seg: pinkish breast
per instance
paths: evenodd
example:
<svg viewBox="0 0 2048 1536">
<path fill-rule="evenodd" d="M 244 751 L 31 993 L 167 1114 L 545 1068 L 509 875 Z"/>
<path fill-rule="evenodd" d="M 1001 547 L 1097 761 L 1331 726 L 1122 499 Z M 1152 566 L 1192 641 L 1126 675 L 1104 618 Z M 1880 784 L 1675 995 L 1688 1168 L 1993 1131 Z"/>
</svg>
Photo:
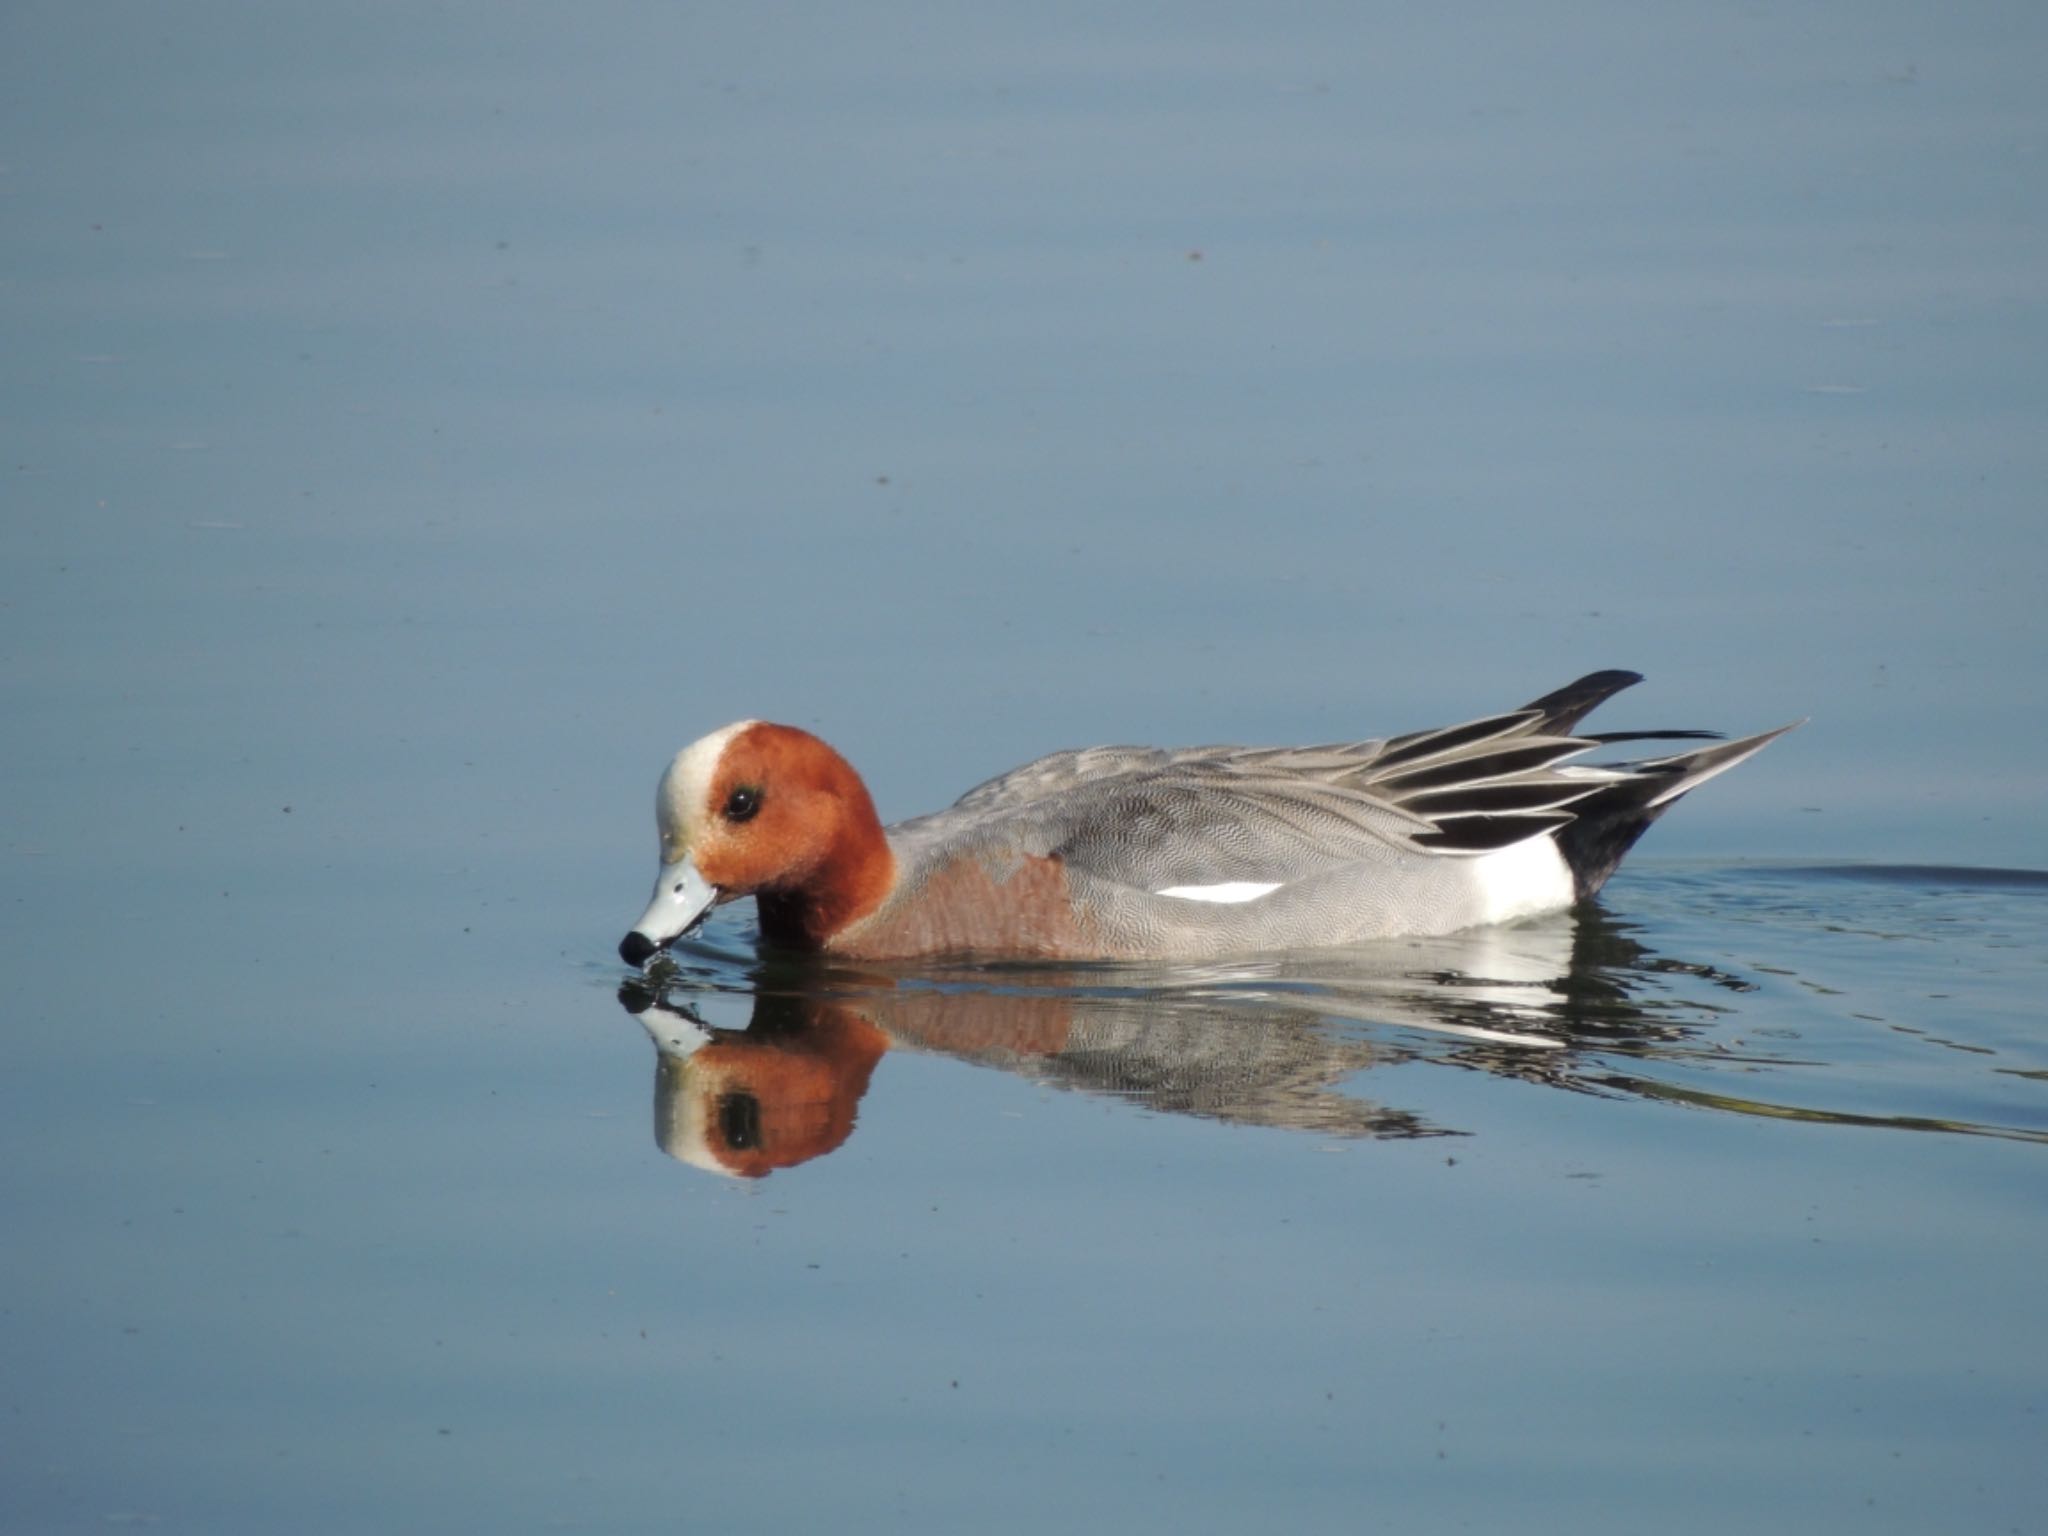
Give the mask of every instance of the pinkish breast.
<svg viewBox="0 0 2048 1536">
<path fill-rule="evenodd" d="M 974 855 L 962 855 L 893 895 L 873 914 L 831 938 L 829 951 L 857 958 L 892 959 L 967 953 L 1024 958 L 1067 959 L 1103 957 L 1100 939 L 1090 932 L 1075 909 L 1064 864 L 1055 856 L 1022 858 L 1000 875 Z"/>
</svg>

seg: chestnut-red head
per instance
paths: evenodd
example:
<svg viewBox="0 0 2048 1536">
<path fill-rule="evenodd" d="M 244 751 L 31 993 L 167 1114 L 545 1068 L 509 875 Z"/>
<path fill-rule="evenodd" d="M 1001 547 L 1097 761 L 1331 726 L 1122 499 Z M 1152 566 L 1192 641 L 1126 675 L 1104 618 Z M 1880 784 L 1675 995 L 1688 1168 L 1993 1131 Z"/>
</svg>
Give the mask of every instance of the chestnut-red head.
<svg viewBox="0 0 2048 1536">
<path fill-rule="evenodd" d="M 698 924 L 715 904 L 749 895 L 758 897 L 763 933 L 772 943 L 813 950 L 880 904 L 894 880 L 894 863 L 867 790 L 851 766 L 824 741 L 796 727 L 744 720 L 706 736 L 677 755 L 659 784 L 656 805 L 663 866 L 647 910 L 619 947 L 628 963 L 641 964 Z"/>
</svg>

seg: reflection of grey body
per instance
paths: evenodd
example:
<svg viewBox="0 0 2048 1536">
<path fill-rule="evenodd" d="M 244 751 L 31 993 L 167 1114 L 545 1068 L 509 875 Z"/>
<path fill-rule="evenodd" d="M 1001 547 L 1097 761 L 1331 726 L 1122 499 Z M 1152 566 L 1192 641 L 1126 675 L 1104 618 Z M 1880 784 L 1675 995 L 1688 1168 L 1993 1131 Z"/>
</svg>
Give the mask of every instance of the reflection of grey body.
<svg viewBox="0 0 2048 1536">
<path fill-rule="evenodd" d="M 898 979 L 828 968 L 781 968 L 748 976 L 755 1009 L 746 1030 L 709 1030 L 681 1003 L 636 980 L 620 996 L 657 1043 L 656 1140 L 673 1156 L 723 1173 L 754 1177 L 826 1154 L 850 1136 L 870 1076 L 890 1049 L 911 1049 L 998 1068 L 1050 1087 L 1107 1095 L 1157 1112 L 1354 1138 L 1457 1134 L 1415 1112 L 1377 1106 L 1352 1090 L 1371 1068 L 1421 1060 L 1581 1092 L 1622 1094 L 1769 1117 L 2048 1139 L 2039 1129 L 1845 1112 L 1837 1107 L 1770 1101 L 1747 1090 L 1758 1068 L 1807 1066 L 1735 1038 L 1699 1042 L 1728 1012 L 1722 997 L 1753 992 L 1758 982 L 1718 966 L 1647 952 L 1623 925 L 1585 907 L 1570 915 L 1508 928 L 1203 966 L 929 967 Z M 735 977 L 723 957 L 696 980 L 727 991 Z M 1723 1067 L 1740 1073 L 1741 1093 L 1719 1086 Z M 685 996 L 693 984 L 679 975 L 670 983 Z"/>
<path fill-rule="evenodd" d="M 1407 1054 L 1347 1035 L 1308 1009 L 1267 1005 L 1234 1006 L 1117 998 L 1075 1000 L 1064 1044 L 1055 1054 L 1040 1055 L 997 1046 L 964 1052 L 947 1042 L 958 1034 L 920 1008 L 886 1022 L 894 1040 L 1004 1068 L 1053 1087 L 1108 1093 L 1160 1112 L 1349 1136 L 1428 1134 L 1418 1118 L 1336 1091 L 1339 1082 L 1380 1062 Z M 990 999 L 955 994 L 942 1001 L 966 1011 Z"/>
<path fill-rule="evenodd" d="M 816 990 L 778 986 L 758 993 L 747 1030 L 707 1030 L 691 1014 L 629 987 L 628 1001 L 662 1051 L 657 1087 L 657 1137 L 672 1155 L 723 1171 L 766 1172 L 768 1167 L 735 1167 L 741 1153 L 774 1167 L 820 1154 L 850 1133 L 855 1105 L 882 1053 L 907 1048 L 998 1068 L 1049 1086 L 1108 1094 L 1158 1112 L 1349 1137 L 1404 1137 L 1450 1133 L 1409 1111 L 1385 1108 L 1349 1091 L 1349 1081 L 1373 1067 L 1411 1060 L 1445 1040 L 1490 1069 L 1544 1076 L 1563 1052 L 1579 922 L 1569 915 L 1519 927 L 1210 966 L 930 970 L 892 985 L 871 976 L 819 975 Z"/>
<path fill-rule="evenodd" d="M 1372 1067 L 1413 1059 L 1416 1048 L 1387 1038 L 1387 1025 L 1470 1041 L 1476 1046 L 1546 1059 L 1557 1054 L 1559 987 L 1571 967 L 1578 926 L 1568 915 L 1526 925 L 1209 967 L 1111 972 L 1118 980 L 1154 984 L 1115 993 L 1062 991 L 1000 997 L 969 993 L 927 994 L 891 999 L 871 1014 L 898 1040 L 994 1064 L 1056 1086 L 1112 1093 L 1162 1112 L 1351 1136 L 1407 1136 L 1445 1133 L 1410 1112 L 1384 1108 L 1339 1089 L 1345 1080 Z M 962 1017 L 990 1009 L 1057 1004 L 1068 1022 L 1056 1052 L 961 1048 L 973 1032 Z"/>
</svg>

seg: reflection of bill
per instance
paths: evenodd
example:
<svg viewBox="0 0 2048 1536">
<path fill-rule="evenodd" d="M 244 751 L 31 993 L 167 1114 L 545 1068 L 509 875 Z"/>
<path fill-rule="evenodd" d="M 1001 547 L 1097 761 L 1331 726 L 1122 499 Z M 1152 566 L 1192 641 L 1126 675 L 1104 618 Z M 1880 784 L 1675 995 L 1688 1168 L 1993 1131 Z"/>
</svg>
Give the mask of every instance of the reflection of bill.
<svg viewBox="0 0 2048 1536">
<path fill-rule="evenodd" d="M 829 1153 L 847 1140 L 872 1074 L 886 1051 L 912 1049 L 1000 1068 L 1052 1086 L 1111 1095 L 1156 1111 L 1353 1138 L 1446 1134 L 1414 1114 L 1373 1104 L 1345 1087 L 1364 1070 L 1451 1050 L 1551 1059 L 1565 1042 L 1559 1031 L 1578 926 L 1565 916 L 1529 926 L 1224 966 L 925 973 L 914 979 L 834 976 L 830 991 L 757 993 L 746 1030 L 710 1028 L 684 1003 L 635 980 L 620 995 L 657 1043 L 656 1138 L 670 1155 L 704 1169 L 753 1178 Z"/>
</svg>

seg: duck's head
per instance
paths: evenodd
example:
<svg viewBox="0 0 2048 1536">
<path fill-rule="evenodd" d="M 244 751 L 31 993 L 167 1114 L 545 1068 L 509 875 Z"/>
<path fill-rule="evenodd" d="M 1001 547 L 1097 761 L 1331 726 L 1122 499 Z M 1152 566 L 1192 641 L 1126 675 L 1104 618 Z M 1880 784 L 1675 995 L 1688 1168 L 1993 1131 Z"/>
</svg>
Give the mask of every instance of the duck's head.
<svg viewBox="0 0 2048 1536">
<path fill-rule="evenodd" d="M 749 720 L 714 731 L 677 754 L 660 781 L 655 799 L 662 865 L 649 906 L 619 946 L 622 959 L 639 966 L 701 923 L 715 905 L 749 895 L 759 896 L 764 936 L 777 944 L 814 949 L 877 906 L 893 881 L 893 862 L 867 790 L 854 770 L 826 743 L 799 728 Z"/>
</svg>

